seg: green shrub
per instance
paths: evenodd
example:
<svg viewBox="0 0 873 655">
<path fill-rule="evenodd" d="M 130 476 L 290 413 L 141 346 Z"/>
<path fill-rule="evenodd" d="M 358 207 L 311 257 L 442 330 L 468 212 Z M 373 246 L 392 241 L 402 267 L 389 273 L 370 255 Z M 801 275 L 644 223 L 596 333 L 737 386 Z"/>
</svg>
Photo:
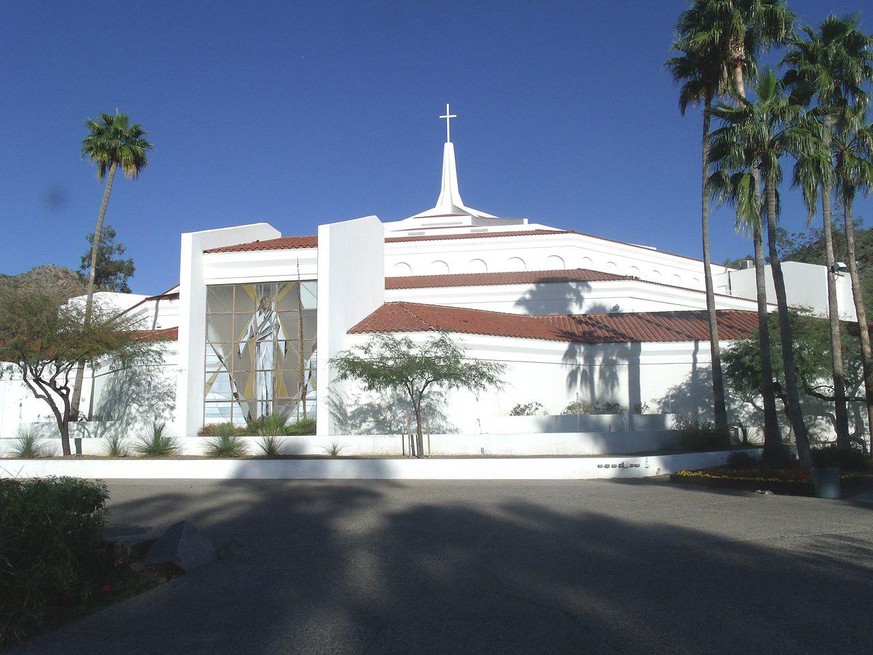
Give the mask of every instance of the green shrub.
<svg viewBox="0 0 873 655">
<path fill-rule="evenodd" d="M 285 429 L 284 435 L 295 436 L 316 435 L 316 418 L 303 418 L 289 425 Z"/>
<path fill-rule="evenodd" d="M 631 413 L 640 415 L 644 414 L 648 414 L 650 410 L 649 404 L 644 402 L 641 402 L 634 404 Z"/>
<path fill-rule="evenodd" d="M 105 503 L 109 495 L 105 484 L 71 478 L 48 478 L 20 481 L 0 479 L 0 566 L 0 648 L 24 637 L 43 615 L 47 606 L 62 594 L 85 601 L 91 590 L 87 573 L 92 567 L 100 542 L 100 531 L 106 520 Z"/>
<path fill-rule="evenodd" d="M 265 435 L 258 441 L 258 446 L 264 457 L 277 457 L 281 455 L 281 451 L 284 443 L 284 440 L 274 435 Z"/>
<path fill-rule="evenodd" d="M 844 449 L 834 444 L 812 449 L 812 455 L 813 465 L 819 467 L 836 467 L 843 470 L 864 471 L 870 468 L 870 461 L 867 455 L 859 448 L 854 448 Z"/>
<path fill-rule="evenodd" d="M 37 430 L 31 427 L 26 428 L 19 427 L 17 435 L 16 445 L 11 450 L 12 456 L 17 458 L 26 459 L 35 459 L 49 456 L 48 450 L 44 444 Z"/>
<path fill-rule="evenodd" d="M 230 422 L 225 422 L 221 423 L 209 424 L 203 426 L 198 432 L 198 436 L 216 437 L 217 436 L 242 436 L 246 434 L 246 429 L 238 426 Z"/>
<path fill-rule="evenodd" d="M 150 457 L 166 457 L 173 456 L 179 453 L 180 447 L 176 439 L 164 433 L 166 426 L 162 423 L 155 423 L 150 434 L 145 434 L 140 436 L 134 448 L 135 452 L 141 456 Z"/>
<path fill-rule="evenodd" d="M 717 430 L 714 423 L 694 421 L 687 419 L 678 419 L 678 427 L 677 442 L 680 451 L 701 452 L 723 450 L 730 447 L 730 435 L 726 432 Z"/>
<path fill-rule="evenodd" d="M 341 445 L 336 442 L 332 442 L 329 446 L 323 446 L 322 448 L 326 455 L 330 456 L 335 457 L 339 456 L 346 446 Z"/>
<path fill-rule="evenodd" d="M 530 402 L 532 403 L 517 404 L 510 410 L 509 415 L 512 416 L 528 416 L 543 415 L 546 413 L 542 404 L 538 402 Z"/>
<path fill-rule="evenodd" d="M 255 420 L 248 420 L 247 423 L 246 433 L 249 434 L 263 436 L 282 436 L 285 432 L 288 418 L 279 414 L 273 414 L 271 415 L 263 416 Z"/>
<path fill-rule="evenodd" d="M 215 458 L 236 458 L 248 455 L 245 443 L 240 437 L 233 434 L 222 434 L 213 438 L 207 446 L 206 451 L 207 456 Z"/>
<path fill-rule="evenodd" d="M 563 415 L 599 415 L 606 414 L 610 415 L 621 414 L 627 410 L 619 403 L 613 402 L 595 403 L 591 403 L 581 400 L 576 400 L 569 403 L 562 412 Z"/>
<path fill-rule="evenodd" d="M 128 454 L 127 443 L 123 436 L 116 434 L 111 434 L 104 438 L 104 449 L 107 456 L 112 457 L 126 457 Z"/>
</svg>

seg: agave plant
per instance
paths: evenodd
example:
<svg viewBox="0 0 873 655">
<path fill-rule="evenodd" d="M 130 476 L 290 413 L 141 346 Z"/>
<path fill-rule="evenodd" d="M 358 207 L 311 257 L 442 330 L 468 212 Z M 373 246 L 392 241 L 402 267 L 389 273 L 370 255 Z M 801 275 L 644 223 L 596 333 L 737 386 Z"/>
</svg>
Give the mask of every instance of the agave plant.
<svg viewBox="0 0 873 655">
<path fill-rule="evenodd" d="M 258 446 L 264 457 L 273 458 L 280 456 L 285 441 L 275 435 L 265 435 L 258 441 Z"/>
<path fill-rule="evenodd" d="M 287 417 L 279 414 L 273 414 L 271 415 L 263 416 L 255 420 L 251 420 L 247 422 L 247 429 L 248 433 L 262 436 L 280 436 L 285 434 L 287 421 Z"/>
<path fill-rule="evenodd" d="M 166 426 L 164 423 L 154 423 L 151 433 L 140 435 L 134 448 L 135 452 L 141 456 L 150 457 L 168 457 L 178 454 L 180 450 L 180 446 L 177 440 L 171 436 L 165 434 Z"/>
<path fill-rule="evenodd" d="M 208 443 L 205 453 L 208 457 L 219 458 L 236 458 L 248 455 L 246 446 L 243 440 L 237 435 L 224 433 L 218 435 Z"/>
<path fill-rule="evenodd" d="M 323 446 L 322 448 L 326 455 L 333 457 L 338 457 L 345 448 L 345 446 L 341 445 L 336 442 L 332 442 L 329 446 Z"/>
<path fill-rule="evenodd" d="M 32 427 L 20 427 L 17 434 L 17 442 L 11 451 L 13 457 L 24 459 L 34 459 L 48 456 L 49 454 L 37 430 Z"/>
<path fill-rule="evenodd" d="M 112 457 L 124 457 L 128 455 L 128 449 L 126 441 L 123 436 L 116 434 L 110 434 L 105 439 L 104 449 L 107 456 Z"/>
</svg>

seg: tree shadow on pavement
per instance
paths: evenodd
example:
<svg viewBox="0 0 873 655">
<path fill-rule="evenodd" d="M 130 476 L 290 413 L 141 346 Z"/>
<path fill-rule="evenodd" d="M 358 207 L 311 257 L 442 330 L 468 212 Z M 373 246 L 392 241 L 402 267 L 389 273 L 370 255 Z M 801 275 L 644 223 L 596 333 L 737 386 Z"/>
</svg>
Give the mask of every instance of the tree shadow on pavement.
<svg viewBox="0 0 873 655">
<path fill-rule="evenodd" d="M 873 652 L 873 634 L 864 627 L 873 597 L 873 538 L 865 514 L 847 504 L 833 505 L 814 530 L 790 528 L 809 518 L 812 499 L 779 500 L 694 494 L 665 487 L 595 483 L 351 482 L 231 482 L 178 484 L 163 492 L 159 486 L 120 488 L 111 507 L 119 524 L 161 528 L 184 517 L 219 543 L 234 542 L 233 556 L 25 645 L 19 652 L 89 653 L 107 648 L 124 653 L 182 652 L 191 653 L 600 653 Z"/>
</svg>

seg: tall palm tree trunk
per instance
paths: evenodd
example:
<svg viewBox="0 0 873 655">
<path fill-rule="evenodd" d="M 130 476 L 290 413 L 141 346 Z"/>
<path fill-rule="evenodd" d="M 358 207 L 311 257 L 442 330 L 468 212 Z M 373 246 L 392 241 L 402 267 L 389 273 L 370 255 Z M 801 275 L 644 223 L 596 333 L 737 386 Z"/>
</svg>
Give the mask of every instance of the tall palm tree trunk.
<svg viewBox="0 0 873 655">
<path fill-rule="evenodd" d="M 708 144 L 710 128 L 710 115 L 711 97 L 706 97 L 703 116 L 702 165 L 701 213 L 703 257 L 706 299 L 710 333 L 710 342 L 714 417 L 716 429 L 720 432 L 727 433 L 728 427 L 722 366 L 721 362 L 720 347 L 709 244 L 709 200 L 707 190 L 707 181 L 709 177 L 709 163 Z"/>
<path fill-rule="evenodd" d="M 843 358 L 838 301 L 836 287 L 836 276 L 831 215 L 830 188 L 828 184 L 823 182 L 821 186 L 823 221 L 827 267 L 827 283 L 828 309 L 830 333 L 835 410 L 835 426 L 837 445 L 846 450 L 849 446 L 848 417 L 845 387 L 845 370 Z M 825 144 L 829 151 L 829 123 L 826 119 Z"/>
<path fill-rule="evenodd" d="M 104 220 L 114 178 L 117 168 L 117 163 L 113 161 L 109 169 L 103 196 L 100 207 L 92 244 L 91 259 L 88 283 L 86 293 L 85 326 L 89 326 L 93 310 L 93 299 L 98 252 Z M 84 375 L 85 362 L 77 363 L 73 394 L 71 401 L 71 418 L 78 421 Z M 70 455 L 66 451 L 64 455 Z"/>
<path fill-rule="evenodd" d="M 766 293 L 765 262 L 762 229 L 760 220 L 753 223 L 753 236 L 756 288 L 760 354 L 761 364 L 761 386 L 764 411 L 764 449 L 763 456 L 766 461 L 773 461 L 777 459 L 783 447 L 775 401 L 774 377 L 772 367 L 772 351 L 769 333 L 768 316 L 769 316 Z M 756 178 L 756 188 L 760 189 Z"/>
<path fill-rule="evenodd" d="M 776 392 L 772 367 L 772 349 L 769 333 L 769 314 L 767 301 L 762 219 L 759 214 L 753 226 L 753 234 L 756 275 L 756 290 L 759 327 L 759 344 L 761 360 L 761 382 L 762 400 L 764 407 L 764 420 L 765 442 L 763 456 L 766 461 L 773 461 L 778 459 L 783 449 L 782 437 L 776 407 Z M 745 55 L 744 45 L 740 43 L 734 45 L 738 55 L 732 68 L 732 78 L 736 97 L 746 100 L 746 93 L 743 66 Z M 760 171 L 753 167 L 752 175 L 754 181 L 755 207 L 761 207 L 761 197 L 762 183 Z"/>
<path fill-rule="evenodd" d="M 852 200 L 847 192 L 843 194 L 844 222 L 847 244 L 847 254 L 850 277 L 860 336 L 861 352 L 868 424 L 868 434 L 873 435 L 873 351 L 871 347 L 869 329 L 856 259 L 855 244 L 852 211 Z M 870 452 L 873 458 L 873 437 L 871 437 Z"/>
<path fill-rule="evenodd" d="M 776 295 L 782 350 L 782 355 L 789 415 L 797 447 L 799 460 L 802 466 L 807 467 L 811 466 L 811 456 L 808 431 L 804 423 L 800 401 L 793 354 L 793 344 L 783 272 L 776 248 L 776 219 L 777 207 L 775 182 L 768 179 L 765 184 L 767 227 L 770 261 Z"/>
</svg>

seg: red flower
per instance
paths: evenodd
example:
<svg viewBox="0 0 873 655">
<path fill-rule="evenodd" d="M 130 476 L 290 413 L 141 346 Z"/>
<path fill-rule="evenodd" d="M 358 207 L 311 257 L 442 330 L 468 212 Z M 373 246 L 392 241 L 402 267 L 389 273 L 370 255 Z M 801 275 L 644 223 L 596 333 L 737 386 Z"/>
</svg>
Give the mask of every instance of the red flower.
<svg viewBox="0 0 873 655">
<path fill-rule="evenodd" d="M 118 558 L 114 560 L 113 564 L 113 568 L 117 569 L 117 568 L 121 567 L 124 563 L 122 559 L 123 558 Z"/>
<path fill-rule="evenodd" d="M 108 553 L 107 549 L 104 547 L 102 547 L 97 550 L 97 555 L 102 558 L 103 558 L 107 557 Z"/>
<path fill-rule="evenodd" d="M 107 583 L 103 583 L 100 588 L 104 592 L 102 593 L 108 594 L 112 593 L 112 590 L 111 586 Z"/>
</svg>

